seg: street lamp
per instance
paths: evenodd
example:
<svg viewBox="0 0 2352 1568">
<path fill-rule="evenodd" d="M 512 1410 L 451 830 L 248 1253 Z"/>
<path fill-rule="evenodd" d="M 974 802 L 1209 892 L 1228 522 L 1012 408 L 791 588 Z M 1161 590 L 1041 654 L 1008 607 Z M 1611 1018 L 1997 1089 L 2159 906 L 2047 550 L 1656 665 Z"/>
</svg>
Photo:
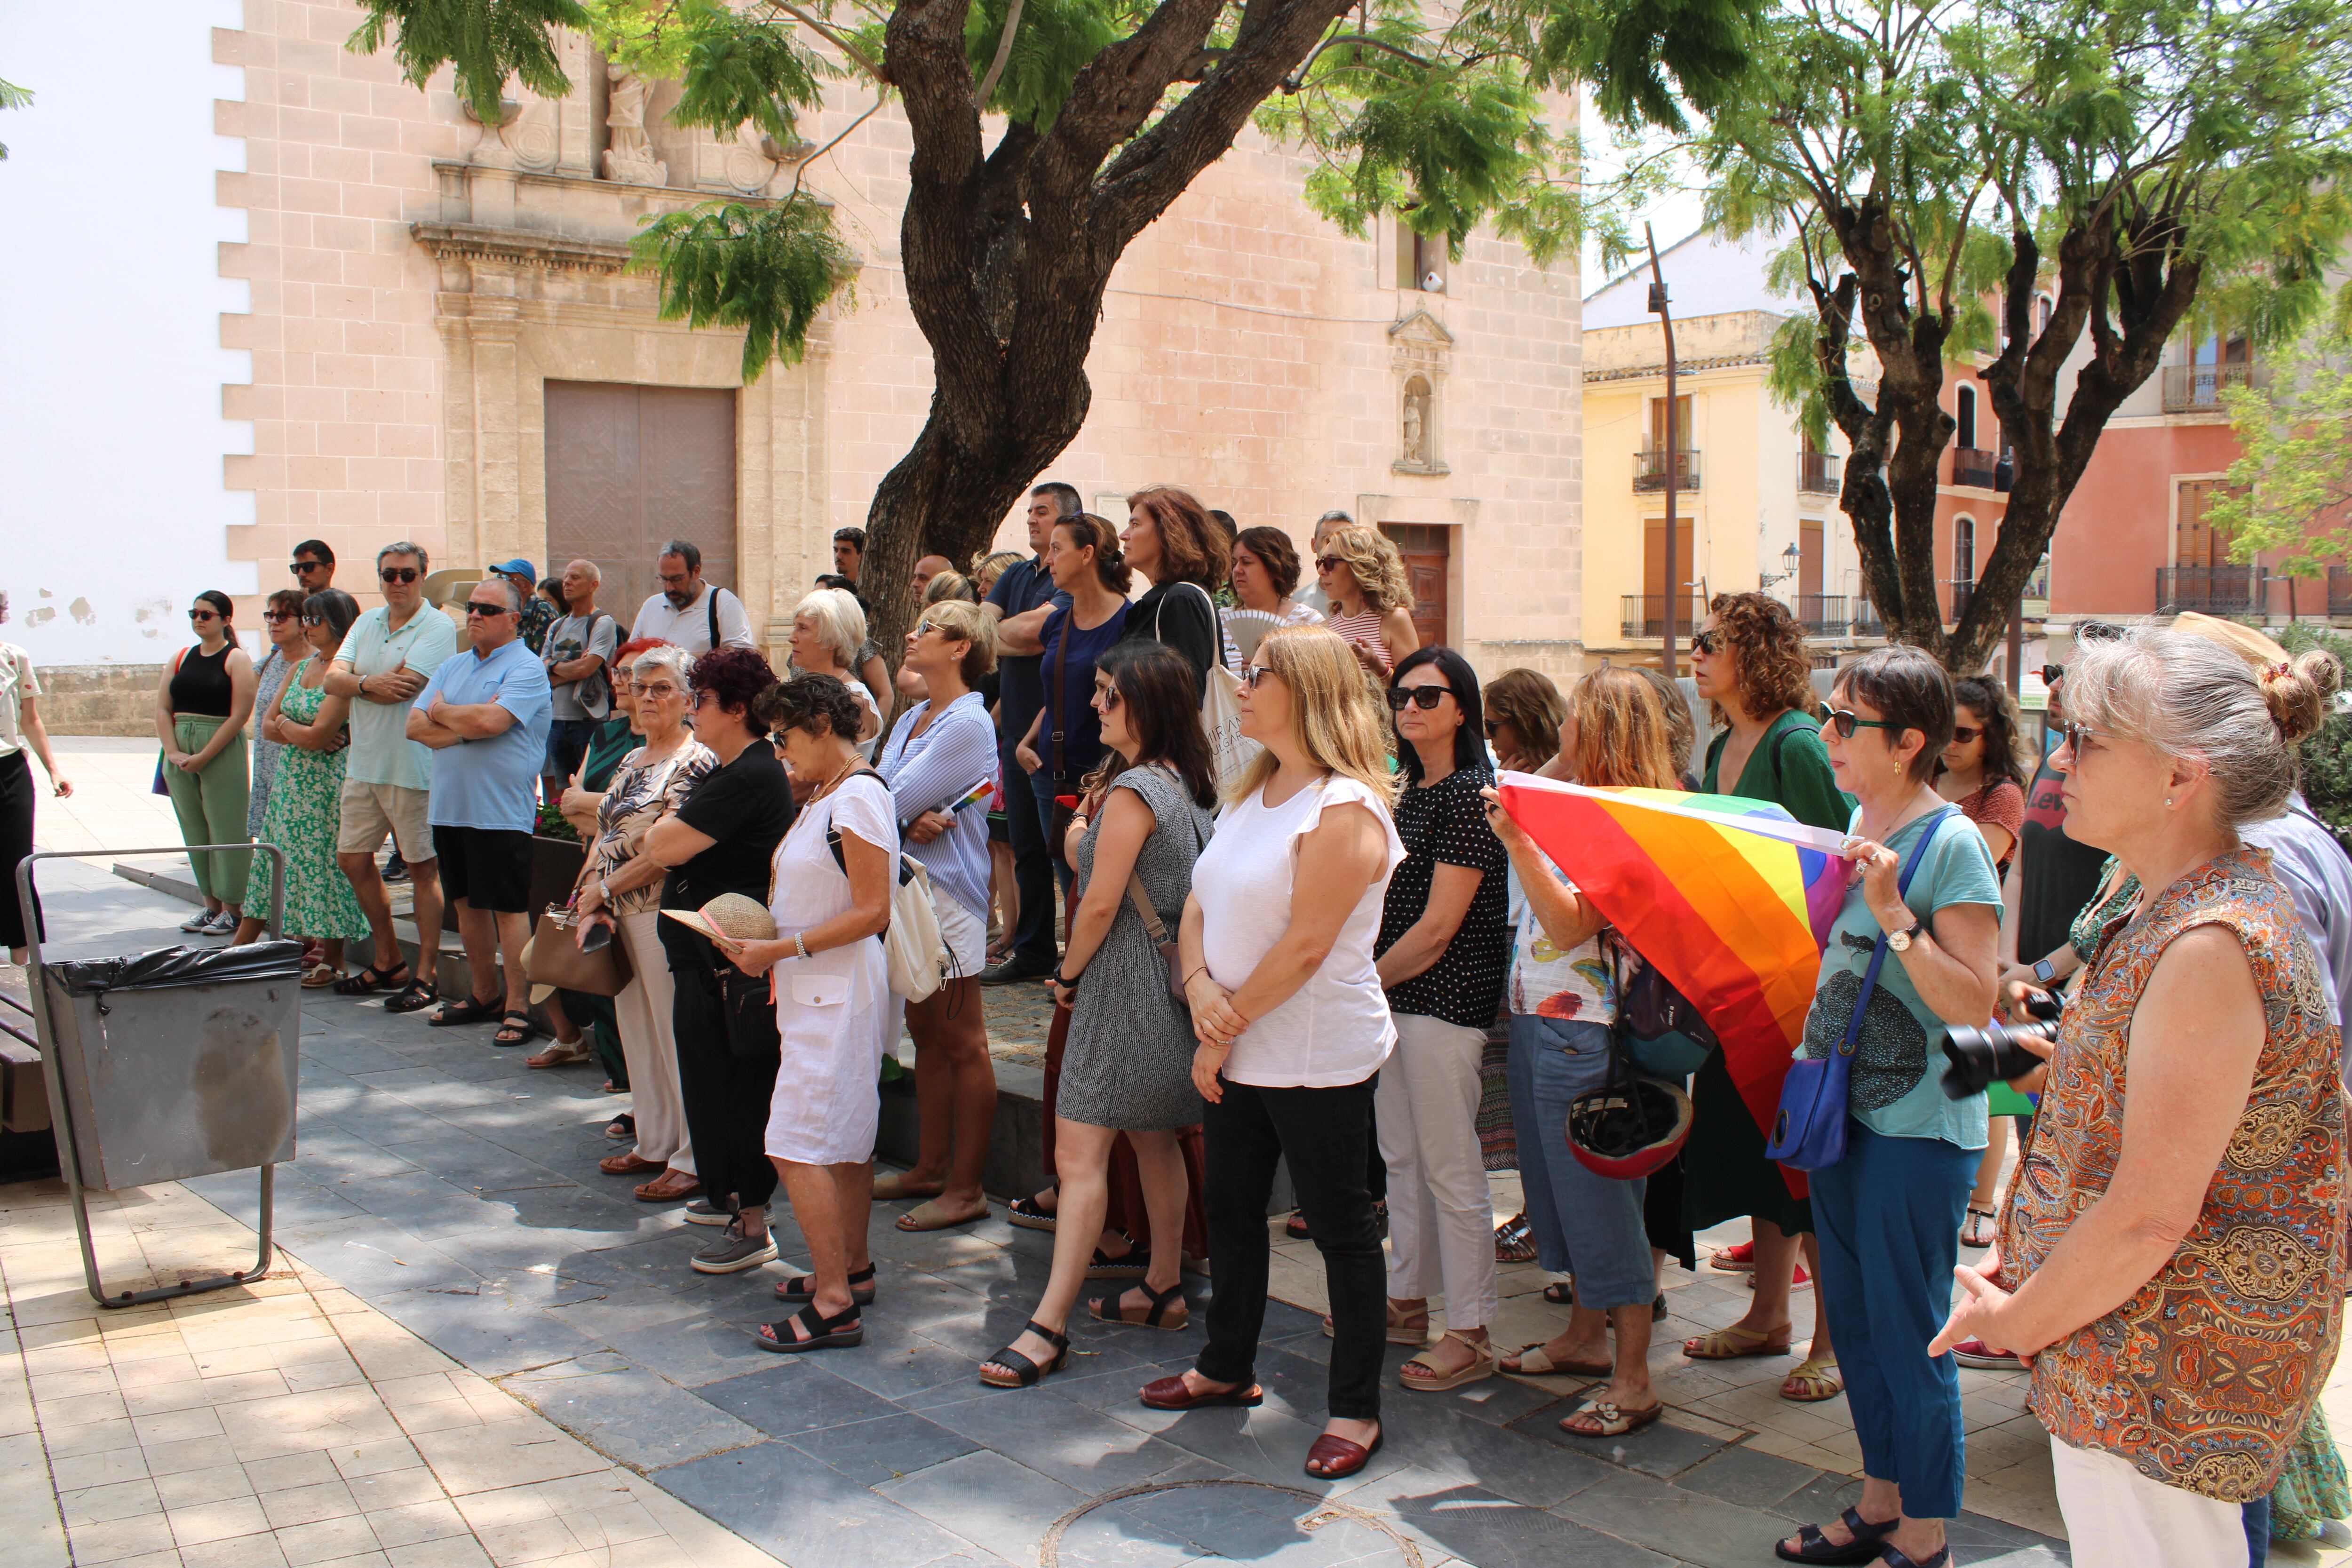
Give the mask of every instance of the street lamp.
<svg viewBox="0 0 2352 1568">
<path fill-rule="evenodd" d="M 1671 680 L 1677 676 L 1676 611 L 1678 594 L 1685 584 L 1679 581 L 1676 533 L 1677 465 L 1682 441 L 1677 416 L 1677 365 L 1668 294 L 1650 224 L 1644 223 L 1653 280 L 1647 295 L 1647 310 L 1660 317 L 1664 353 L 1665 403 L 1665 452 L 1664 456 L 1664 586 L 1662 663 L 1664 675 Z"/>
<path fill-rule="evenodd" d="M 1759 588 L 1769 588 L 1797 574 L 1801 560 L 1801 551 L 1797 543 L 1791 542 L 1780 552 L 1785 571 L 1780 574 L 1765 574 L 1759 575 Z"/>
</svg>

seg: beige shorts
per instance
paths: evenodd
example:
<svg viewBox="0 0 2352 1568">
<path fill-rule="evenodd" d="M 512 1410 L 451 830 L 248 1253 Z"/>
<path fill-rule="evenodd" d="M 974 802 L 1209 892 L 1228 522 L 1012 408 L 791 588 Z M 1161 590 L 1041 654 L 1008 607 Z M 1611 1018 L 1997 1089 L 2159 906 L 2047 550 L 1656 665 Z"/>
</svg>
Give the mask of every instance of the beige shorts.
<svg viewBox="0 0 2352 1568">
<path fill-rule="evenodd" d="M 949 973 L 951 978 L 975 977 L 985 965 L 986 925 L 984 918 L 963 907 L 953 896 L 933 884 L 933 905 L 944 942 L 954 962 Z"/>
<path fill-rule="evenodd" d="M 390 832 L 404 860 L 413 863 L 431 862 L 436 854 L 428 820 L 429 791 L 396 785 L 346 780 L 341 788 L 337 849 L 341 854 L 373 854 Z"/>
</svg>

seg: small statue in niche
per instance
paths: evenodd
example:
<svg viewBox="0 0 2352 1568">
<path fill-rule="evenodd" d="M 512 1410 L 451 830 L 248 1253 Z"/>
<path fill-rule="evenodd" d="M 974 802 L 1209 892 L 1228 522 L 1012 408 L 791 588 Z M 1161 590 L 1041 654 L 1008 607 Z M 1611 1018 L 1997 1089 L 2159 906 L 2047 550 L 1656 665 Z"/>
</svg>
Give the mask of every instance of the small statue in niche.
<svg viewBox="0 0 2352 1568">
<path fill-rule="evenodd" d="M 610 87 L 607 119 L 608 146 L 603 160 L 605 178 L 636 184 L 667 185 L 667 163 L 656 157 L 645 127 L 646 83 L 615 61 L 605 65 Z"/>
<path fill-rule="evenodd" d="M 1429 466 L 1429 448 L 1431 395 L 1426 382 L 1417 376 L 1408 382 L 1404 395 L 1402 411 L 1402 447 L 1401 462 L 1408 467 L 1424 468 Z"/>
</svg>

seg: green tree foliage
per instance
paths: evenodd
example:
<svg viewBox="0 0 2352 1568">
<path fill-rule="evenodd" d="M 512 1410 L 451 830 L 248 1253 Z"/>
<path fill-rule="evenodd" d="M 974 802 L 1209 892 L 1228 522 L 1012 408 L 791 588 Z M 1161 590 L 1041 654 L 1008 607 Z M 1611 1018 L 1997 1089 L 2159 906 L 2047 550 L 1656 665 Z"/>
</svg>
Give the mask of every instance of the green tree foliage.
<svg viewBox="0 0 2352 1568">
<path fill-rule="evenodd" d="M 2294 576 L 2317 574 L 2328 563 L 2352 559 L 2352 340 L 2339 327 L 2315 332 L 2273 360 L 2266 386 L 2226 386 L 2220 395 L 2242 453 L 2228 471 L 2229 489 L 2213 500 L 2209 519 L 2216 530 L 2227 530 L 2237 559 L 2280 552 L 2286 573 Z"/>
<path fill-rule="evenodd" d="M 2352 7 L 2318 0 L 1781 0 L 1760 29 L 1756 73 L 1715 117 L 1697 147 L 1713 181 L 1710 215 L 1729 233 L 1777 232 L 1789 241 L 1780 273 L 1812 302 L 1778 341 L 1773 384 L 1818 436 L 1833 422 L 1850 443 L 1841 502 L 1852 522 L 1869 592 L 1896 637 L 1931 648 L 1957 670 L 1982 668 L 2116 407 L 2155 370 L 2175 331 L 2221 311 L 2266 342 L 2294 332 L 2321 301 L 2321 270 L 2352 226 Z M 1966 613 L 1948 633 L 1942 624 L 1934 523 L 1942 453 L 1956 426 L 1941 405 L 1953 374 L 1981 381 L 2014 467 L 2005 515 Z"/>
<path fill-rule="evenodd" d="M 2314 812 L 2352 853 L 2352 715 L 2340 710 L 2300 745 L 2301 787 Z M 2348 671 L 2352 671 L 2352 640 L 2324 627 L 2298 624 L 2284 627 L 2277 638 L 2292 656 L 2317 647 L 2335 655 Z"/>
<path fill-rule="evenodd" d="M 29 106 L 34 96 L 29 90 L 0 79 L 0 110 L 12 110 Z M 5 161 L 8 154 L 5 143 L 0 143 L 0 161 Z"/>
</svg>

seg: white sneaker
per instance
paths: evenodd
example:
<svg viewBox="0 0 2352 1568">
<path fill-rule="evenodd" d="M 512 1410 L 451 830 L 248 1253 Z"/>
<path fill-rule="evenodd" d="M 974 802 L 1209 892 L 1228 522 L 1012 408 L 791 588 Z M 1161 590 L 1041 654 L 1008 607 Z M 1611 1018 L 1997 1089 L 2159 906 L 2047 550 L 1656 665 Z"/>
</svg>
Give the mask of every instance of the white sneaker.
<svg viewBox="0 0 2352 1568">
<path fill-rule="evenodd" d="M 184 933 L 200 934 L 208 932 L 215 913 L 200 909 L 197 912 L 180 924 L 179 930 Z"/>
<path fill-rule="evenodd" d="M 225 935 L 233 935 L 240 923 L 240 918 L 225 908 L 213 916 L 205 928 L 205 934 Z"/>
</svg>

